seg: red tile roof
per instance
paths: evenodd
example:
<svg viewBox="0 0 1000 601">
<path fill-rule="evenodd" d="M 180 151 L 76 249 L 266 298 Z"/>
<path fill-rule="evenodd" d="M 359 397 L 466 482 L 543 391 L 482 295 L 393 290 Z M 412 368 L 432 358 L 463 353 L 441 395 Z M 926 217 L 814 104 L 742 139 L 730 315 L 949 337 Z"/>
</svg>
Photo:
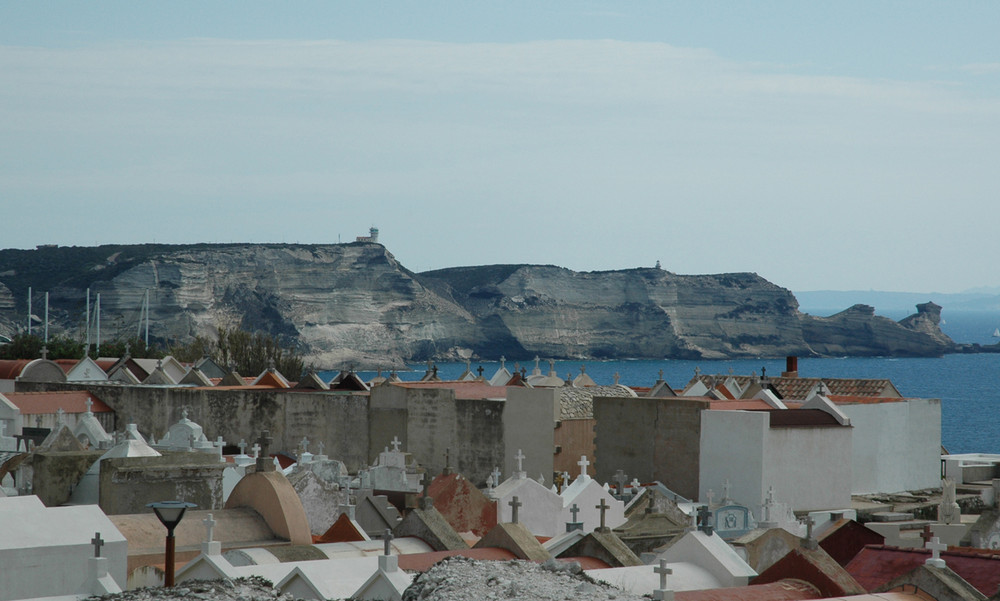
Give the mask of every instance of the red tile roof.
<svg viewBox="0 0 1000 601">
<path fill-rule="evenodd" d="M 434 500 L 434 506 L 457 532 L 471 531 L 479 537 L 485 536 L 497 523 L 497 512 L 496 503 L 490 500 L 468 480 L 457 474 L 435 476 L 428 489 L 429 494 Z"/>
<path fill-rule="evenodd" d="M 64 371 L 64 373 L 68 374 L 70 370 L 78 364 L 80 360 L 74 359 L 57 359 L 53 361 Z"/>
<path fill-rule="evenodd" d="M 870 397 L 900 397 L 898 391 L 889 379 L 829 378 L 775 377 L 768 377 L 769 383 L 776 389 L 783 399 L 797 399 L 804 400 L 816 387 L 820 380 L 824 383 L 831 394 L 845 396 Z M 731 377 L 745 390 L 750 384 L 758 383 L 759 378 L 751 376 L 737 376 L 700 374 L 691 380 L 689 385 L 699 379 L 707 387 L 711 388 L 719 382 Z"/>
<path fill-rule="evenodd" d="M 61 407 L 66 413 L 86 413 L 86 399 L 91 399 L 93 404 L 91 409 L 93 413 L 105 413 L 114 412 L 111 408 L 91 393 L 86 391 L 58 391 L 54 392 L 16 392 L 2 393 L 5 397 L 18 407 L 22 415 L 33 415 L 56 414 Z"/>
<path fill-rule="evenodd" d="M 416 389 L 450 389 L 454 391 L 456 399 L 474 400 L 488 398 L 493 399 L 506 398 L 506 387 L 491 386 L 487 383 L 478 381 L 432 381 L 430 382 L 412 382 L 394 383 L 390 385 Z"/>
<path fill-rule="evenodd" d="M 675 601 L 796 601 L 810 599 L 821 599 L 821 595 L 819 589 L 805 581 L 790 578 L 771 583 L 738 587 L 682 591 L 674 592 Z"/>
<path fill-rule="evenodd" d="M 12 380 L 17 378 L 23 370 L 32 360 L 24 359 L 19 359 L 17 360 L 0 360 L 0 379 L 5 380 Z"/>
<path fill-rule="evenodd" d="M 313 543 L 326 543 L 349 542 L 363 541 L 366 539 L 354 524 L 346 513 L 342 513 L 338 518 L 323 535 L 319 536 L 313 535 Z"/>
<path fill-rule="evenodd" d="M 921 548 L 903 548 L 880 545 L 868 545 L 847 564 L 846 569 L 857 581 L 869 591 L 874 590 L 915 569 L 924 563 L 931 555 L 931 551 Z M 985 550 L 952 548 L 939 554 L 948 567 L 987 597 L 993 597 L 1000 589 L 1000 557 Z"/>
</svg>

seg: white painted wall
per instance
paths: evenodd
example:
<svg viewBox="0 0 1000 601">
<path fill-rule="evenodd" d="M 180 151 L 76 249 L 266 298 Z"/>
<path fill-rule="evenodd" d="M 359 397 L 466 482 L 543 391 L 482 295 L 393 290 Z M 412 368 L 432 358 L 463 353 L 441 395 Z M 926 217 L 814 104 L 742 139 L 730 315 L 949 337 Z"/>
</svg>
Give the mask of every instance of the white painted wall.
<svg viewBox="0 0 1000 601">
<path fill-rule="evenodd" d="M 716 502 L 722 499 L 724 482 L 728 479 L 730 483 L 730 498 L 749 507 L 758 515 L 767 489 L 763 481 L 766 434 L 769 422 L 768 415 L 764 412 L 706 410 L 701 413 L 701 454 L 699 464 L 699 502 L 708 503 L 707 492 L 711 489 L 714 493 Z"/>
<path fill-rule="evenodd" d="M 766 492 L 768 486 L 773 485 L 781 494 L 781 500 L 791 506 L 794 511 L 810 511 L 851 507 L 852 461 L 852 428 L 840 426 L 825 427 L 793 427 L 769 428 L 767 438 L 762 490 Z"/>
<path fill-rule="evenodd" d="M 17 497 L 0 498 L 0 522 L 3 526 L 3 534 L 0 538 L 0 601 L 75 594 L 86 581 L 90 570 L 89 560 L 94 554 L 90 541 L 97 531 L 105 542 L 101 555 L 109 560 L 108 571 L 122 589 L 126 584 L 127 540 L 96 505 L 46 508 L 36 496 Z"/>
<path fill-rule="evenodd" d="M 796 511 L 805 511 L 846 507 L 850 506 L 852 467 L 852 427 L 806 427 L 770 428 L 767 412 L 711 410 L 702 413 L 701 454 L 699 470 L 699 501 L 707 503 L 707 490 L 713 489 L 716 501 L 721 500 L 723 483 L 729 479 L 731 499 L 751 508 L 760 517 L 762 503 L 769 487 L 774 486 L 782 501 Z"/>
<path fill-rule="evenodd" d="M 853 494 L 888 493 L 940 486 L 941 405 L 939 399 L 909 399 L 904 401 L 866 404 L 847 404 L 839 406 L 850 418 L 854 428 L 852 462 L 854 470 L 852 488 Z"/>
</svg>

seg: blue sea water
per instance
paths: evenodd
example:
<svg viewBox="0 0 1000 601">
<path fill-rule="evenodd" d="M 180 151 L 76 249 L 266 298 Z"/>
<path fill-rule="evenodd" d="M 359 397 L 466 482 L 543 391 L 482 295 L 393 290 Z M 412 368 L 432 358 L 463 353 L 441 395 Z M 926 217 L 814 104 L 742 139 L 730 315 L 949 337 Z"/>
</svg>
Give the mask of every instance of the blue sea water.
<svg viewBox="0 0 1000 601">
<path fill-rule="evenodd" d="M 842 378 L 889 378 L 905 397 L 940 398 L 942 405 L 942 443 L 950 453 L 1000 453 L 1000 354 L 955 354 L 937 358 L 800 358 L 798 365 L 800 376 Z M 784 359 L 740 359 L 736 360 L 654 360 L 586 361 L 586 372 L 597 384 L 613 384 L 616 372 L 623 384 L 644 387 L 652 386 L 662 369 L 664 379 L 675 388 L 683 387 L 700 367 L 701 373 L 746 375 L 766 369 L 768 374 L 779 375 L 785 368 Z M 992 344 L 998 341 L 991 335 L 1000 324 L 1000 314 L 956 313 L 947 317 L 942 329 L 957 342 Z M 439 378 L 456 379 L 465 369 L 465 363 L 437 363 Z M 556 361 L 555 370 L 562 377 L 580 374 L 580 361 Z M 418 380 L 427 368 L 422 364 L 413 364 L 411 370 L 398 373 L 403 380 Z M 482 365 L 487 378 L 499 368 L 499 362 L 473 362 L 473 369 Z M 516 360 L 530 372 L 535 366 L 530 357 L 507 361 L 508 369 L 513 370 Z M 365 380 L 375 376 L 375 372 L 358 372 Z M 337 372 L 326 372 L 320 375 L 329 381 Z M 540 368 L 547 373 L 549 363 L 542 361 Z"/>
</svg>

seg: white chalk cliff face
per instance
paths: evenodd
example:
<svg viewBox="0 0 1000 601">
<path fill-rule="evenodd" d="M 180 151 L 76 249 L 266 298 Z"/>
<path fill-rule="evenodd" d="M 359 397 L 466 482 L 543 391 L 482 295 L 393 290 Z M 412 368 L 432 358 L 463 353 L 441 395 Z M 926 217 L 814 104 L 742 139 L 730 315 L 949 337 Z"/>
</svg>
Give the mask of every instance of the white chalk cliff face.
<svg viewBox="0 0 1000 601">
<path fill-rule="evenodd" d="M 26 309 L 20 299 L 29 286 L 49 286 L 52 326 L 74 334 L 83 330 L 86 288 L 91 288 L 92 304 L 100 292 L 103 339 L 136 336 L 145 290 L 149 290 L 150 337 L 168 344 L 184 343 L 197 335 L 212 336 L 218 324 L 266 332 L 296 344 L 310 362 L 331 367 L 353 362 L 370 367 L 389 365 L 391 361 L 456 358 L 461 349 L 470 349 L 482 358 L 543 356 L 557 358 L 672 358 L 847 354 L 937 355 L 954 343 L 939 331 L 932 306 L 902 324 L 855 309 L 827 319 L 800 314 L 792 293 L 751 273 L 687 276 L 649 268 L 602 272 L 577 272 L 553 266 L 501 265 L 453 268 L 420 274 L 410 273 L 379 243 L 352 243 L 337 245 L 248 245 L 128 246 L 0 251 L 0 323 L 15 324 Z"/>
</svg>

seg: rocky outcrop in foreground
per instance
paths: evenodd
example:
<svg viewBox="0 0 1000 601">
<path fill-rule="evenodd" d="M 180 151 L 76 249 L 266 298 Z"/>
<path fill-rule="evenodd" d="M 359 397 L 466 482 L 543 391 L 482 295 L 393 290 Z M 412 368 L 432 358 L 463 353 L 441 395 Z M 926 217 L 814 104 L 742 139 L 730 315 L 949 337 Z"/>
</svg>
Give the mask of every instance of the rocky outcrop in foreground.
<svg viewBox="0 0 1000 601">
<path fill-rule="evenodd" d="M 414 275 L 379 243 L 358 242 L 338 245 L 152 245 L 40 248 L 33 251 L 0 251 L 0 334 L 14 334 L 25 323 L 27 290 L 33 287 L 33 314 L 41 315 L 45 290 L 50 293 L 50 329 L 83 339 L 87 288 L 93 304 L 101 294 L 102 338 L 133 337 L 144 330 L 139 316 L 148 290 L 151 338 L 166 345 L 187 342 L 197 335 L 211 336 L 219 324 L 270 333 L 294 344 L 314 364 L 331 367 L 347 363 L 372 367 L 430 358 L 453 359 L 463 356 L 527 358 L 536 355 L 555 358 L 713 358 L 800 355 L 871 355 L 936 356 L 956 346 L 939 330 L 940 307 L 931 303 L 918 306 L 918 313 L 898 323 L 876 315 L 871 307 L 857 306 L 827 318 L 802 314 L 792 293 L 752 273 L 691 276 L 650 268 L 580 273 L 555 266 L 503 265 L 452 268 Z"/>
</svg>

